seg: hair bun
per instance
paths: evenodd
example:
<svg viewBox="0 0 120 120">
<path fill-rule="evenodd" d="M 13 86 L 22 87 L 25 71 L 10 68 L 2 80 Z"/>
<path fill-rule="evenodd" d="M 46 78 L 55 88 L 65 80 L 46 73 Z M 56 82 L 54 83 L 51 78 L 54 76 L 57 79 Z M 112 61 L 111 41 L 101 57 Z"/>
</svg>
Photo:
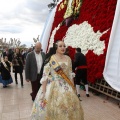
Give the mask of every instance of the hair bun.
<svg viewBox="0 0 120 120">
<path fill-rule="evenodd" d="M 53 44 L 53 48 L 56 52 L 58 46 L 57 46 L 56 42 L 54 43 Z"/>
<path fill-rule="evenodd" d="M 56 43 L 53 43 L 53 47 L 54 49 L 56 45 L 54 44 Z"/>
</svg>

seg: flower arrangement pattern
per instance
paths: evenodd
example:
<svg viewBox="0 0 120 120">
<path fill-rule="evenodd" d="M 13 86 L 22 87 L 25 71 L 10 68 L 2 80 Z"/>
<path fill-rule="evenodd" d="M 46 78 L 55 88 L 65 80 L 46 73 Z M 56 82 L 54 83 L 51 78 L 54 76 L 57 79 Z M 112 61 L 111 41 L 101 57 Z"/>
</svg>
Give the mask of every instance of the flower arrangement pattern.
<svg viewBox="0 0 120 120">
<path fill-rule="evenodd" d="M 114 17 L 117 0 L 98 0 L 100 1 L 93 0 L 89 1 L 87 0 L 83 0 L 80 8 L 80 12 L 78 18 L 73 20 L 69 27 L 68 27 L 64 25 L 61 26 L 61 23 L 64 19 L 64 14 L 67 8 L 67 3 L 68 0 L 63 0 L 57 7 L 53 24 L 50 37 L 49 44 L 52 45 L 52 43 L 59 39 L 60 40 L 64 40 L 67 46 L 69 46 L 70 50 L 70 55 L 73 60 L 74 58 L 75 48 L 77 47 L 81 47 L 82 50 L 85 55 L 86 55 L 88 68 L 88 80 L 93 83 L 94 83 L 96 79 L 100 79 L 104 76 L 102 74 L 103 72 L 105 61 L 106 54 L 109 40 L 112 24 Z M 62 8 L 62 9 L 59 10 L 60 7 L 62 3 L 66 3 Z M 78 2 L 74 2 L 74 5 L 78 4 L 76 3 Z M 73 0 L 75 1 L 77 0 Z"/>
</svg>

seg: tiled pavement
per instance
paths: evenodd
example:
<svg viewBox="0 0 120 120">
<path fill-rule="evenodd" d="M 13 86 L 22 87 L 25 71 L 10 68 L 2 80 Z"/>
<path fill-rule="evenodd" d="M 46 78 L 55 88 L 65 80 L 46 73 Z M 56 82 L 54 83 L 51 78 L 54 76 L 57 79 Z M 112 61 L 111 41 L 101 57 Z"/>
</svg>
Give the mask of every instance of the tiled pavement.
<svg viewBox="0 0 120 120">
<path fill-rule="evenodd" d="M 21 88 L 20 84 L 20 80 L 18 85 L 15 85 L 15 82 L 12 84 L 7 88 L 3 88 L 1 83 L 0 86 L 0 120 L 30 120 L 30 114 L 33 102 L 32 103 L 30 95 L 31 89 L 31 84 L 24 81 L 24 86 L 25 87 Z M 110 98 L 108 99 L 110 100 L 106 100 L 106 96 L 102 95 L 98 96 L 96 96 L 90 92 L 90 96 L 88 99 L 85 95 L 85 91 L 82 91 L 81 89 L 81 97 L 82 101 L 81 103 L 83 107 L 85 118 L 85 120 L 120 120 L 120 109 L 117 104 L 118 104 L 118 101 L 114 100 Z M 18 77 L 19 79 L 19 74 Z M 14 81 L 14 76 L 13 79 Z M 13 77 L 13 74 L 12 75 Z"/>
</svg>

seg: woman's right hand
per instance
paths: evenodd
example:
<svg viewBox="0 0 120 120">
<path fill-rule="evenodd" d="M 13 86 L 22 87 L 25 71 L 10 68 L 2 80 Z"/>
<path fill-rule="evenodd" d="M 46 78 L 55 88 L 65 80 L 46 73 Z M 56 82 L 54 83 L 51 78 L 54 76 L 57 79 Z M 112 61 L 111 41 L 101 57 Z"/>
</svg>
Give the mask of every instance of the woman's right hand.
<svg viewBox="0 0 120 120">
<path fill-rule="evenodd" d="M 46 99 L 45 99 L 41 101 L 40 105 L 43 109 L 45 107 L 47 103 Z"/>
</svg>

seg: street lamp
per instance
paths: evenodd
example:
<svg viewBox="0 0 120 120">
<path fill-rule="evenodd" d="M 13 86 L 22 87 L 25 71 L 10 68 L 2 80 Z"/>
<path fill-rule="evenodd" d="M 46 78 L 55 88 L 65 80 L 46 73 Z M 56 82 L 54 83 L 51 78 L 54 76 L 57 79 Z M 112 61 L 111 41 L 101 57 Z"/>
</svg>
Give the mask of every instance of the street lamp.
<svg viewBox="0 0 120 120">
<path fill-rule="evenodd" d="M 49 10 L 52 10 L 57 4 L 58 1 L 59 3 L 59 0 L 53 0 L 53 2 L 49 4 L 48 5 Z"/>
<path fill-rule="evenodd" d="M 38 42 L 39 40 L 39 36 L 41 35 L 38 35 L 37 39 L 33 38 L 34 43 Z"/>
</svg>

